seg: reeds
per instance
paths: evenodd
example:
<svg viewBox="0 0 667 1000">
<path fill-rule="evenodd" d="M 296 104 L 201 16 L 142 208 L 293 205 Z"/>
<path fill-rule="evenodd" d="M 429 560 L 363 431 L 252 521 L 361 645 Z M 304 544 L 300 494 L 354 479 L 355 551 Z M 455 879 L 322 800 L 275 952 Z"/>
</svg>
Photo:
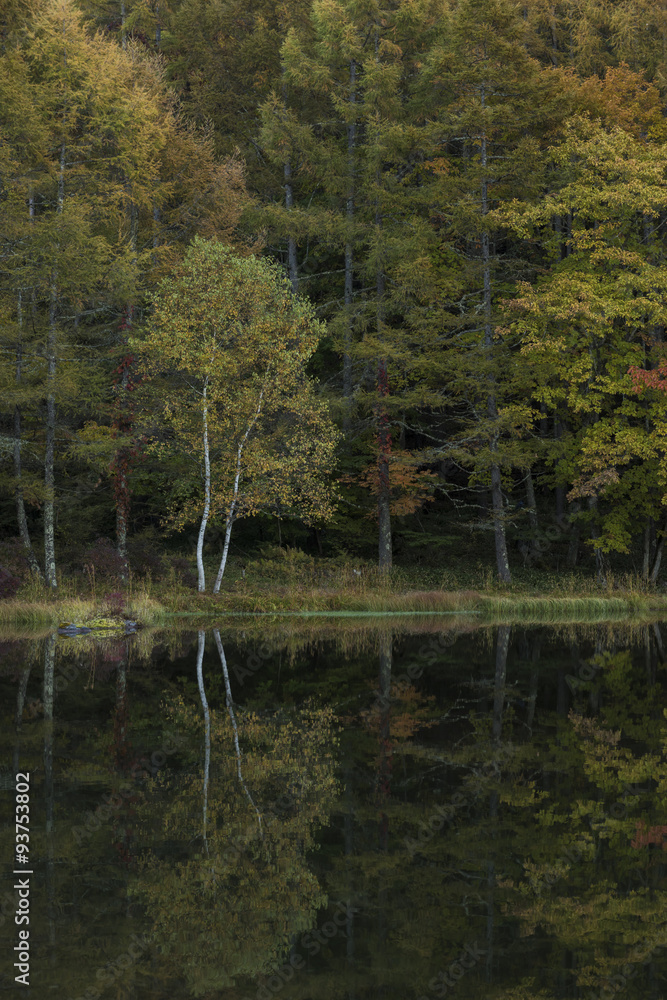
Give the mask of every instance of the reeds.
<svg viewBox="0 0 667 1000">
<path fill-rule="evenodd" d="M 289 554 L 280 558 L 259 560 L 245 577 L 227 579 L 220 595 L 200 594 L 179 582 L 173 573 L 158 581 L 132 581 L 122 592 L 122 614 L 145 625 L 169 625 L 181 627 L 207 627 L 213 618 L 222 621 L 236 614 L 317 614 L 447 616 L 458 621 L 465 617 L 480 623 L 555 624 L 648 621 L 667 617 L 667 595 L 650 590 L 634 577 L 610 582 L 605 590 L 594 580 L 572 576 L 525 581 L 505 588 L 489 577 L 480 587 L 458 586 L 452 571 L 436 576 L 431 572 L 422 575 L 422 588 L 418 571 L 399 568 L 383 574 L 376 567 L 338 560 L 315 561 L 308 557 L 290 558 Z M 62 621 L 84 623 L 102 612 L 108 595 L 105 590 L 120 586 L 98 580 L 84 584 L 82 580 L 62 580 L 54 595 L 34 581 L 23 585 L 16 598 L 0 601 L 0 625 L 37 629 L 56 626 Z"/>
</svg>

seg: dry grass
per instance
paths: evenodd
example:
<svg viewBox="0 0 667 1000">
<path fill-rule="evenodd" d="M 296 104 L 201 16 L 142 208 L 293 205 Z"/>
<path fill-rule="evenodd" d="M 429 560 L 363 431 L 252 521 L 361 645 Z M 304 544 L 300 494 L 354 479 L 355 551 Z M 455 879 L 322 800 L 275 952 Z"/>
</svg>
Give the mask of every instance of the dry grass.
<svg viewBox="0 0 667 1000">
<path fill-rule="evenodd" d="M 594 580 L 571 577 L 540 578 L 504 587 L 489 577 L 478 586 L 457 585 L 451 574 L 419 578 L 416 572 L 399 568 L 386 575 L 375 568 L 324 560 L 320 564 L 303 554 L 288 552 L 279 557 L 259 559 L 247 579 L 229 579 L 220 595 L 200 594 L 180 584 L 173 573 L 154 584 L 150 579 L 132 583 L 124 592 L 123 614 L 145 625 L 184 628 L 209 628 L 213 622 L 230 624 L 235 615 L 264 615 L 341 616 L 360 621 L 376 616 L 404 616 L 411 624 L 432 618 L 442 629 L 445 615 L 453 622 L 475 621 L 479 624 L 566 624 L 608 622 L 642 623 L 667 617 L 667 595 L 649 590 L 636 577 L 613 581 L 605 591 Z M 0 625 L 6 633 L 12 628 L 37 630 L 52 627 L 64 620 L 83 623 L 103 611 L 108 591 L 119 590 L 119 584 L 96 582 L 94 577 L 83 585 L 81 580 L 62 581 L 55 596 L 33 582 L 22 587 L 16 598 L 0 601 Z"/>
<path fill-rule="evenodd" d="M 99 600 L 77 596 L 50 596 L 39 599 L 33 598 L 16 598 L 0 602 L 0 625 L 13 625 L 34 628 L 58 626 L 62 622 L 83 623 L 101 613 L 102 604 Z M 147 624 L 159 624 L 164 620 L 165 610 L 158 600 L 147 594 L 142 593 L 128 597 L 123 610 L 125 617 Z"/>
</svg>

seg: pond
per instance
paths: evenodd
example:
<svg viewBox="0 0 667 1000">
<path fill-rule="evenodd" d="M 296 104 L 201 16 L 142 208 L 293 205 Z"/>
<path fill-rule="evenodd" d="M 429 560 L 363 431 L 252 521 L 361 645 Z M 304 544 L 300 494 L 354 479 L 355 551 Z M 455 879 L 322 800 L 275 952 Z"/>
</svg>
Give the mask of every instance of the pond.
<svg viewBox="0 0 667 1000">
<path fill-rule="evenodd" d="M 0 672 L 3 883 L 0 887 L 1 987 L 66 1000 L 219 998 L 223 1000 L 434 1000 L 438 998 L 660 998 L 667 995 L 667 781 L 664 640 L 660 625 L 541 628 L 480 627 L 470 619 L 450 617 L 280 620 L 254 616 L 200 631 L 146 630 L 130 636 L 33 636 L 3 641 Z"/>
</svg>

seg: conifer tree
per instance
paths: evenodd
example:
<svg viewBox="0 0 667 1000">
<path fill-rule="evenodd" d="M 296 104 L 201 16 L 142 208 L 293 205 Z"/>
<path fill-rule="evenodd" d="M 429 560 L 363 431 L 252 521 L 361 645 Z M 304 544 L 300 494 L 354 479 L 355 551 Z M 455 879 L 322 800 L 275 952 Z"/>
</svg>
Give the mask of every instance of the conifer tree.
<svg viewBox="0 0 667 1000">
<path fill-rule="evenodd" d="M 276 164 L 287 144 L 306 166 L 303 172 L 301 203 L 309 206 L 296 213 L 273 207 L 262 215 L 277 232 L 291 230 L 321 264 L 324 276 L 335 275 L 336 298 L 331 302 L 331 280 L 326 281 L 327 308 L 343 364 L 340 380 L 343 423 L 349 432 L 355 396 L 357 428 L 361 420 L 371 427 L 375 446 L 374 473 L 368 478 L 377 501 L 380 568 L 389 569 L 392 561 L 391 516 L 396 464 L 392 439 L 396 417 L 406 409 L 406 398 L 418 396 L 417 370 L 424 346 L 411 324 L 416 308 L 425 300 L 432 270 L 428 250 L 433 235 L 428 223 L 428 195 L 421 185 L 420 164 L 430 150 L 432 140 L 416 82 L 424 54 L 428 49 L 443 5 L 427 1 L 414 5 L 316 2 L 307 28 L 289 33 L 282 52 L 287 94 L 282 99 L 277 95 L 263 106 L 261 144 Z M 320 101 L 322 126 L 310 128 L 299 110 Z M 318 272 L 306 275 L 317 296 Z M 353 388 L 353 370 L 359 373 Z"/>
<path fill-rule="evenodd" d="M 520 191 L 527 201 L 538 195 L 541 172 L 541 143 L 564 111 L 564 103 L 559 97 L 558 74 L 544 71 L 526 50 L 527 27 L 514 5 L 503 0 L 489 0 L 483 4 L 462 2 L 453 11 L 448 33 L 429 70 L 431 79 L 448 83 L 440 113 L 443 128 L 440 158 L 432 163 L 440 181 L 438 194 L 441 280 L 450 300 L 444 300 L 445 346 L 436 371 L 463 411 L 463 428 L 441 450 L 472 471 L 471 481 L 491 488 L 491 510 L 498 575 L 506 584 L 511 580 L 506 537 L 506 493 L 513 467 L 530 468 L 532 449 L 521 443 L 531 430 L 536 417 L 510 349 L 500 336 L 499 299 L 506 296 L 517 274 L 529 266 L 507 242 L 491 211 L 498 203 Z"/>
<path fill-rule="evenodd" d="M 661 488 L 665 476 L 661 469 L 664 399 L 658 393 L 636 398 L 628 368 L 653 364 L 662 351 L 654 332 L 663 330 L 667 319 L 659 289 L 666 276 L 660 219 L 665 200 L 665 156 L 661 143 L 650 143 L 617 126 L 582 118 L 569 122 L 565 139 L 550 152 L 561 187 L 533 206 L 508 206 L 503 212 L 524 235 L 539 234 L 551 256 L 552 267 L 537 283 L 524 285 L 513 307 L 515 331 L 521 335 L 523 356 L 539 373 L 539 396 L 575 415 L 577 432 L 561 462 L 572 486 L 571 496 L 587 497 L 599 572 L 602 576 L 602 552 L 628 551 L 639 522 L 662 522 Z M 561 259 L 560 236 L 550 226 L 554 216 L 572 217 L 567 255 Z"/>
<path fill-rule="evenodd" d="M 20 344 L 27 328 L 31 331 L 30 352 L 24 343 L 22 358 L 32 357 L 29 388 L 25 381 L 26 364 L 17 368 L 32 405 L 43 399 L 43 427 L 39 440 L 43 452 L 44 486 L 33 498 L 42 504 L 47 585 L 56 587 L 55 551 L 57 432 L 59 415 L 73 424 L 81 457 L 86 453 L 106 465 L 132 441 L 111 439 L 107 428 L 85 418 L 100 414 L 100 400 L 109 394 L 102 349 L 111 328 L 127 324 L 149 288 L 183 251 L 177 248 L 197 231 L 229 237 L 243 206 L 243 176 L 237 161 L 216 162 L 210 138 L 180 121 L 165 90 L 161 66 L 130 43 L 125 51 L 111 39 L 89 35 L 70 0 L 50 0 L 35 17 L 31 30 L 2 65 L 22 86 L 20 99 L 11 87 L 3 101 L 1 125 L 9 140 L 5 152 L 14 165 L 4 176 L 7 204 L 12 206 L 11 242 L 19 242 L 20 254 L 7 249 L 2 295 L 11 344 Z M 121 465 L 116 462 L 118 536 L 121 550 L 126 529 L 123 507 L 128 496 Z M 39 414 L 35 408 L 28 416 L 34 424 Z M 21 406 L 15 385 L 10 395 Z"/>
</svg>

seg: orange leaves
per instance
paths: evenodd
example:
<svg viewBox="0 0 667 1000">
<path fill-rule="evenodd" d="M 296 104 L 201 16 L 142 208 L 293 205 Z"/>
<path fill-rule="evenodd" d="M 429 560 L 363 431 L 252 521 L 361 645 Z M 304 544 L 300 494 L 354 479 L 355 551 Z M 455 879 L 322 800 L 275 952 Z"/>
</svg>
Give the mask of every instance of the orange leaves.
<svg viewBox="0 0 667 1000">
<path fill-rule="evenodd" d="M 435 499 L 433 495 L 434 482 L 438 479 L 435 473 L 419 468 L 419 458 L 414 456 L 412 452 L 403 450 L 393 452 L 385 456 L 388 469 L 391 515 L 408 516 L 422 508 L 424 504 Z M 339 481 L 343 483 L 357 484 L 367 490 L 375 497 L 380 496 L 381 484 L 380 470 L 376 461 L 359 476 L 343 476 Z M 367 516 L 377 516 L 377 511 Z"/>
<path fill-rule="evenodd" d="M 662 103 L 658 89 L 653 83 L 648 83 L 641 73 L 634 72 L 624 63 L 619 66 L 608 68 L 602 81 L 596 75 L 581 82 L 579 93 L 584 100 L 586 109 L 601 120 L 603 124 L 616 126 L 638 139 L 650 137 L 664 141 L 667 137 L 662 109 Z"/>
<path fill-rule="evenodd" d="M 667 359 L 661 361 L 657 368 L 649 371 L 642 369 L 635 365 L 631 366 L 628 371 L 631 377 L 634 391 L 640 393 L 647 388 L 655 388 L 667 393 Z"/>
</svg>

